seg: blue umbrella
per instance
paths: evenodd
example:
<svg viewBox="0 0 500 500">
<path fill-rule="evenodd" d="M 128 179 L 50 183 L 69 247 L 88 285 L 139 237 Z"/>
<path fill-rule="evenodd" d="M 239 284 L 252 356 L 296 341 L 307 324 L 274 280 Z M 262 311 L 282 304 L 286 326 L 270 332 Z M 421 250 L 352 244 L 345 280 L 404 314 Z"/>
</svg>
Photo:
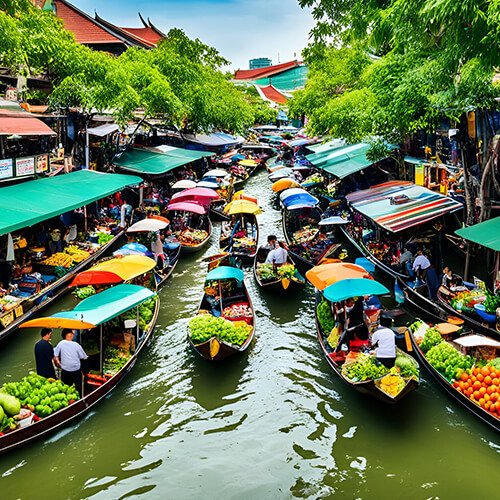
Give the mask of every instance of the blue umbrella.
<svg viewBox="0 0 500 500">
<path fill-rule="evenodd" d="M 147 247 L 139 243 L 134 242 L 128 243 L 119 249 L 112 253 L 114 256 L 127 255 L 144 255 L 150 257 L 153 255 L 148 249 Z"/>
<path fill-rule="evenodd" d="M 371 273 L 375 271 L 375 265 L 365 257 L 358 257 L 360 258 L 356 258 L 355 263 L 356 264 L 362 267 L 369 273 Z"/>
<path fill-rule="evenodd" d="M 304 204 L 310 206 L 314 206 L 319 203 L 319 200 L 315 197 L 307 193 L 306 195 L 296 195 L 286 198 L 283 202 L 286 208 L 290 208 L 294 205 L 299 204 Z"/>
<path fill-rule="evenodd" d="M 327 287 L 323 290 L 323 294 L 326 299 L 332 302 L 338 302 L 349 298 L 370 295 L 377 295 L 390 293 L 386 287 L 380 283 L 370 279 L 355 278 L 351 279 L 345 279 L 337 282 Z"/>
<path fill-rule="evenodd" d="M 219 266 L 207 273 L 206 280 L 211 280 L 231 279 L 236 279 L 241 282 L 244 278 L 244 273 L 240 269 L 228 266 Z"/>
</svg>

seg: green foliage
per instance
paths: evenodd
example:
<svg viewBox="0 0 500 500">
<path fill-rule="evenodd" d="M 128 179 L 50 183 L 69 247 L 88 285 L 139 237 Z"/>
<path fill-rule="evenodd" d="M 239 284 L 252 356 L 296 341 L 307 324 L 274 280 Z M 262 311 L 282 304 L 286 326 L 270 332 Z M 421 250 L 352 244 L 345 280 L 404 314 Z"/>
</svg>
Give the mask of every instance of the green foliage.
<svg viewBox="0 0 500 500">
<path fill-rule="evenodd" d="M 179 29 L 171 29 L 167 39 L 160 41 L 157 48 L 149 51 L 133 47 L 117 58 L 105 53 L 97 52 L 76 43 L 73 34 L 63 29 L 63 22 L 52 13 L 38 10 L 27 0 L 2 0 L 0 6 L 0 65 L 11 67 L 17 73 L 29 76 L 45 74 L 53 80 L 53 91 L 49 98 L 50 105 L 54 108 L 72 106 L 79 106 L 88 111 L 95 109 L 99 111 L 112 109 L 118 122 L 124 124 L 138 107 L 144 109 L 146 115 L 162 119 L 167 123 L 194 131 L 218 129 L 239 132 L 270 115 L 261 104 L 253 106 L 229 81 L 219 69 L 229 63 L 216 49 L 202 43 L 199 39 L 191 40 Z"/>
</svg>

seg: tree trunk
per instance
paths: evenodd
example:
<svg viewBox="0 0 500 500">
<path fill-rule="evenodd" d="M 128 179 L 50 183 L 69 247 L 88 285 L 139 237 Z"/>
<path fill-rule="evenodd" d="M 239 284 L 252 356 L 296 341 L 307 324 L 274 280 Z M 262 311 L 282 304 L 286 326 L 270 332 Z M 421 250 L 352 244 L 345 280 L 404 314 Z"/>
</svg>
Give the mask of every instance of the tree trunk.
<svg viewBox="0 0 500 500">
<path fill-rule="evenodd" d="M 489 219 L 491 214 L 491 195 L 492 173 L 493 169 L 492 166 L 498 155 L 500 143 L 500 136 L 496 135 L 491 140 L 488 149 L 488 158 L 481 177 L 480 200 L 480 204 L 481 210 L 479 218 L 479 223 Z"/>
</svg>

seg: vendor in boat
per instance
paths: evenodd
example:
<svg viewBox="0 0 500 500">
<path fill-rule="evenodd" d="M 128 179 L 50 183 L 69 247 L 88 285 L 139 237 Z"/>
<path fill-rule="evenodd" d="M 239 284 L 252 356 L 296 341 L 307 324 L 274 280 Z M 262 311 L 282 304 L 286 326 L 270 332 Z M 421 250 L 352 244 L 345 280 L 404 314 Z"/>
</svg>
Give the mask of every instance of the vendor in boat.
<svg viewBox="0 0 500 500">
<path fill-rule="evenodd" d="M 353 299 L 349 299 L 347 306 L 347 327 L 349 334 L 349 339 L 355 341 L 365 341 L 369 339 L 368 328 L 366 322 L 366 317 L 364 313 L 364 305 L 363 298 L 355 298 Z"/>
<path fill-rule="evenodd" d="M 429 259 L 424 254 L 423 249 L 417 249 L 417 255 L 413 263 L 413 271 L 415 272 L 416 278 L 422 281 L 425 281 L 427 273 L 427 271 L 431 266 Z"/>
<path fill-rule="evenodd" d="M 400 268 L 401 266 L 401 271 L 405 274 L 410 274 L 410 272 L 414 257 L 411 251 L 405 246 L 403 249 L 403 251 L 400 256 L 399 260 Z"/>
<path fill-rule="evenodd" d="M 36 369 L 37 374 L 47 378 L 56 378 L 53 362 L 54 356 L 54 349 L 50 341 L 52 334 L 52 329 L 48 328 L 43 328 L 40 333 L 42 338 L 35 345 L 34 351 L 35 355 Z"/>
<path fill-rule="evenodd" d="M 454 296 L 456 292 L 462 291 L 467 289 L 463 284 L 463 280 L 460 276 L 453 273 L 451 269 L 447 265 L 443 269 L 443 275 L 441 285 L 439 290 L 443 293 L 449 295 Z"/>
<path fill-rule="evenodd" d="M 392 325 L 392 317 L 386 313 L 380 313 L 378 320 L 379 325 L 371 336 L 371 342 L 372 346 L 376 346 L 376 360 L 388 368 L 393 368 L 396 359 L 396 355 L 395 332 L 390 328 Z"/>
<path fill-rule="evenodd" d="M 78 342 L 73 342 L 74 334 L 73 330 L 63 330 L 62 335 L 63 340 L 60 341 L 54 350 L 54 361 L 56 365 L 61 368 L 61 380 L 66 384 L 70 386 L 74 384 L 81 397 L 83 395 L 81 361 L 87 359 L 88 357 L 84 350 Z"/>
<path fill-rule="evenodd" d="M 277 240 L 275 248 L 268 253 L 265 263 L 268 264 L 272 264 L 274 268 L 280 265 L 286 264 L 288 257 L 288 253 L 283 242 L 278 242 Z"/>
<path fill-rule="evenodd" d="M 270 250 L 274 250 L 276 247 L 277 238 L 276 235 L 270 234 L 272 235 L 268 235 L 267 240 L 267 244 L 262 247 L 265 249 Z"/>
</svg>

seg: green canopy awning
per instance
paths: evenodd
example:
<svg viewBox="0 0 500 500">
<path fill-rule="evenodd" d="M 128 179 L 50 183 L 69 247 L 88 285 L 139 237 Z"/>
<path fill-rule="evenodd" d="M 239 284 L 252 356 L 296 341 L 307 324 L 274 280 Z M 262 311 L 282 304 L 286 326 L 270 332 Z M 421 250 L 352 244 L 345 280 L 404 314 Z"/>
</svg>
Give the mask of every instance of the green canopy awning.
<svg viewBox="0 0 500 500">
<path fill-rule="evenodd" d="M 454 231 L 458 236 L 496 251 L 500 251 L 500 217 L 496 217 L 496 218 L 471 226 Z"/>
<path fill-rule="evenodd" d="M 327 152 L 332 152 L 337 149 L 345 146 L 346 144 L 344 140 L 340 139 L 334 139 L 327 142 L 310 145 L 307 145 L 307 149 L 313 151 L 315 155 Z"/>
<path fill-rule="evenodd" d="M 211 156 L 215 153 L 200 151 L 190 150 L 172 147 L 166 147 L 163 152 L 154 152 L 149 150 L 137 149 L 133 148 L 126 151 L 118 158 L 113 162 L 119 167 L 128 171 L 140 174 L 159 175 L 164 174 L 177 167 L 182 166 L 207 156 Z"/>
<path fill-rule="evenodd" d="M 330 148 L 322 152 L 305 156 L 314 166 L 339 178 L 342 179 L 352 174 L 365 168 L 374 163 L 366 158 L 366 154 L 370 148 L 369 144 L 361 143 L 357 144 Z"/>
<path fill-rule="evenodd" d="M 120 284 L 105 290 L 97 294 L 91 296 L 79 303 L 73 310 L 56 313 L 52 317 L 78 320 L 95 325 L 99 325 L 106 322 L 140 304 L 157 294 L 148 288 L 136 285 L 128 284 Z"/>
<path fill-rule="evenodd" d="M 78 208 L 122 190 L 126 186 L 139 183 L 143 180 L 137 176 L 101 173 L 89 170 L 82 170 L 66 174 L 29 181 L 18 184 L 0 188 L 0 235 L 33 225 L 71 210 Z"/>
</svg>

